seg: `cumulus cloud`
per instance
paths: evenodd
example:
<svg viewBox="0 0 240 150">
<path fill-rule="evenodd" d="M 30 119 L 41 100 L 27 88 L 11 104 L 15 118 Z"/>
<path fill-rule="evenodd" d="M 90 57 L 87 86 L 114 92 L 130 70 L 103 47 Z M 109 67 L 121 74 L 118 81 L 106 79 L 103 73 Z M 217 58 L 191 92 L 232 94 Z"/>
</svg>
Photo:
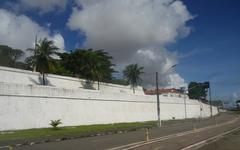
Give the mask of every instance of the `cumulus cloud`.
<svg viewBox="0 0 240 150">
<path fill-rule="evenodd" d="M 145 66 L 144 67 L 145 74 L 142 75 L 143 80 L 145 81 L 145 85 L 146 87 L 150 87 L 155 84 L 155 72 L 158 71 L 159 75 L 159 82 L 161 87 L 166 87 L 170 88 L 172 87 L 179 88 L 185 86 L 186 86 L 186 84 L 179 74 L 175 73 L 173 68 L 172 67 L 178 64 L 177 57 L 178 59 L 178 57 L 177 53 L 170 52 L 163 48 L 161 49 L 154 47 L 156 48 L 152 48 L 142 49 L 138 50 L 130 62 L 133 63 L 137 63 L 141 66 Z"/>
<path fill-rule="evenodd" d="M 178 39 L 187 36 L 190 32 L 190 28 L 186 26 L 186 22 L 193 18 L 183 3 L 178 0 L 100 0 L 76 0 L 76 1 L 80 7 L 74 7 L 71 15 L 67 24 L 70 29 L 85 33 L 86 37 L 85 47 L 89 47 L 99 49 L 104 49 L 114 56 L 114 61 L 122 66 L 124 64 L 136 62 L 144 66 L 145 68 L 145 73 L 158 71 L 162 76 L 161 84 L 168 85 L 173 85 L 173 81 L 179 85 L 185 81 L 177 74 L 172 71 L 171 73 L 166 73 L 166 68 L 177 62 L 177 58 L 174 53 L 172 54 L 165 49 L 166 45 L 173 43 Z"/>
<path fill-rule="evenodd" d="M 0 9 L 0 16 L 1 20 L 0 25 L 0 44 L 8 45 L 14 48 L 18 48 L 23 50 L 24 52 L 28 48 L 32 48 L 34 47 L 35 37 L 37 34 L 38 38 L 38 39 L 47 38 L 54 41 L 55 45 L 63 51 L 64 47 L 64 40 L 61 34 L 59 33 L 51 33 L 48 29 L 41 26 L 32 20 L 28 17 L 24 15 L 16 15 L 13 13 L 3 9 Z"/>
<path fill-rule="evenodd" d="M 60 10 L 64 10 L 67 4 L 67 0 L 16 0 L 19 2 L 17 3 L 12 3 L 10 4 L 16 8 L 20 8 L 19 7 L 22 9 L 27 10 L 32 9 L 39 10 L 40 13 L 46 13 L 52 11 Z"/>
<path fill-rule="evenodd" d="M 64 40 L 63 36 L 60 34 L 58 33 L 56 34 L 51 37 L 48 38 L 53 41 L 55 46 L 57 46 L 58 47 L 60 52 L 64 52 L 65 43 Z"/>
</svg>

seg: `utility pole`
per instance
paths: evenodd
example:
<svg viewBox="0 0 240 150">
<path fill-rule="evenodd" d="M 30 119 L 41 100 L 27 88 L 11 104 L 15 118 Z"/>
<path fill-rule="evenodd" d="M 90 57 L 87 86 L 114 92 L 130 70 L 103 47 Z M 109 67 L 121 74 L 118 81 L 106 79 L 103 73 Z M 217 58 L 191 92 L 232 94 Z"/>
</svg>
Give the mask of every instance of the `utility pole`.
<svg viewBox="0 0 240 150">
<path fill-rule="evenodd" d="M 156 72 L 156 88 L 157 102 L 157 109 L 158 123 L 158 127 L 161 127 L 161 123 L 160 114 L 160 107 L 159 94 L 158 81 L 158 72 Z"/>
<path fill-rule="evenodd" d="M 34 57 L 36 54 L 36 50 L 37 40 L 37 36 L 36 34 L 35 41 L 34 53 Z M 36 72 L 36 65 L 37 64 L 33 63 L 33 72 Z M 34 59 L 33 61 L 35 61 Z"/>
<path fill-rule="evenodd" d="M 187 111 L 186 100 L 188 92 L 186 89 L 186 87 L 181 87 L 181 91 L 184 97 L 183 96 L 184 100 L 184 109 L 185 115 L 184 116 L 186 120 L 187 117 Z"/>
<path fill-rule="evenodd" d="M 184 102 L 185 116 L 185 120 L 187 117 L 187 109 L 186 106 L 187 108 L 186 104 L 186 100 L 187 92 L 188 91 L 184 90 Z"/>
<path fill-rule="evenodd" d="M 157 102 L 157 109 L 158 123 L 158 127 L 161 127 L 162 123 L 161 125 L 160 111 L 160 104 L 159 95 L 158 80 L 158 72 L 156 72 L 156 88 Z M 176 64 L 172 66 L 168 69 L 167 69 L 166 73 L 167 72 L 171 69 L 177 66 L 177 64 Z"/>
<path fill-rule="evenodd" d="M 210 81 L 209 84 L 209 100 L 210 108 L 211 118 L 212 116 L 212 105 L 211 94 L 211 90 Z"/>
</svg>

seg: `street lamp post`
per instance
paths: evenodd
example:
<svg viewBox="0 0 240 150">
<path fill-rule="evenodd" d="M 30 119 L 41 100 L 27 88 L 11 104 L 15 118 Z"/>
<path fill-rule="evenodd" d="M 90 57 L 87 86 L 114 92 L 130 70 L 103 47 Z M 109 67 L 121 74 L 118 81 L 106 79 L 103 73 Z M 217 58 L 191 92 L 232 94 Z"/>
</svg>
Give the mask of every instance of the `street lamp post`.
<svg viewBox="0 0 240 150">
<path fill-rule="evenodd" d="M 210 108 L 211 118 L 213 114 L 212 111 L 212 106 L 211 93 L 211 87 L 209 82 L 209 98 Z"/>
<path fill-rule="evenodd" d="M 158 88 L 159 90 L 158 85 L 158 72 L 156 72 L 156 88 L 157 102 L 157 109 L 158 123 L 158 127 L 161 127 L 161 123 L 160 114 L 160 104 L 159 97 L 159 93 Z"/>
<path fill-rule="evenodd" d="M 162 126 L 160 114 L 160 103 L 159 94 L 158 79 L 158 72 L 156 72 L 156 88 L 157 102 L 157 110 L 158 124 L 157 122 L 159 128 L 160 127 Z M 171 69 L 177 66 L 177 64 L 176 64 L 172 66 L 168 69 L 167 69 L 166 73 L 167 72 Z"/>
<path fill-rule="evenodd" d="M 183 93 L 184 97 L 183 96 L 184 100 L 184 108 L 185 116 L 185 120 L 187 117 L 187 111 L 186 100 L 188 92 L 186 89 L 186 87 L 182 87 L 180 88 L 182 93 Z"/>
<path fill-rule="evenodd" d="M 34 57 L 36 55 L 36 51 L 37 41 L 37 34 L 35 38 L 34 51 Z M 33 67 L 33 72 L 36 72 L 36 64 L 34 62 Z M 34 59 L 34 61 L 35 61 L 35 60 Z"/>
<path fill-rule="evenodd" d="M 186 102 L 186 98 L 187 92 L 188 91 L 184 90 L 184 102 L 185 116 L 185 120 L 187 117 L 187 109 L 186 106 L 187 108 Z"/>
</svg>

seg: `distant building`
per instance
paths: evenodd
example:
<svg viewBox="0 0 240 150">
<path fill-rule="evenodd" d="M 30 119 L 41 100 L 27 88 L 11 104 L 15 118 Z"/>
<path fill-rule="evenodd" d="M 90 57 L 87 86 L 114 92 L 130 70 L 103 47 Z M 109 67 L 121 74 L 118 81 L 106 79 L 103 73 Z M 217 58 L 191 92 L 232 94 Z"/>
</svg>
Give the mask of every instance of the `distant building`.
<svg viewBox="0 0 240 150">
<path fill-rule="evenodd" d="M 183 93 L 181 90 L 173 88 L 169 88 L 171 89 L 158 89 L 159 95 L 161 95 L 165 97 L 171 97 L 188 98 L 188 95 Z M 144 91 L 146 95 L 155 95 L 157 94 L 157 90 L 155 89 L 145 89 Z"/>
</svg>

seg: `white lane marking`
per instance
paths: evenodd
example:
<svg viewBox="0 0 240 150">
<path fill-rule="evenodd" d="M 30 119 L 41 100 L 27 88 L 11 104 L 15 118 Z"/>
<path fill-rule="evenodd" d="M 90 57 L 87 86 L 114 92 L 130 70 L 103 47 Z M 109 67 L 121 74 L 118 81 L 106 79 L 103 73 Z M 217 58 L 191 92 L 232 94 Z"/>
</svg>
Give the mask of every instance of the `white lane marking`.
<svg viewBox="0 0 240 150">
<path fill-rule="evenodd" d="M 147 142 L 143 141 L 138 142 L 125 145 L 121 146 L 108 149 L 106 150 L 129 150 L 139 147 L 147 145 L 154 143 L 161 142 L 159 141 L 167 140 L 173 138 L 182 136 L 203 131 L 217 127 L 223 126 L 229 124 L 231 124 L 237 121 L 239 119 L 237 118 L 236 118 L 232 120 L 224 123 L 219 124 L 216 126 L 217 125 L 213 125 L 201 128 L 194 130 L 192 130 L 188 131 L 175 134 L 165 136 L 156 138 L 151 140 Z"/>
<path fill-rule="evenodd" d="M 196 149 L 201 147 L 205 145 L 216 141 L 221 138 L 222 138 L 227 135 L 231 133 L 240 129 L 240 127 L 236 127 L 238 128 L 235 128 L 226 132 L 220 134 L 215 136 L 201 141 L 188 146 L 181 149 L 179 150 L 188 150 L 194 148 Z"/>
</svg>

